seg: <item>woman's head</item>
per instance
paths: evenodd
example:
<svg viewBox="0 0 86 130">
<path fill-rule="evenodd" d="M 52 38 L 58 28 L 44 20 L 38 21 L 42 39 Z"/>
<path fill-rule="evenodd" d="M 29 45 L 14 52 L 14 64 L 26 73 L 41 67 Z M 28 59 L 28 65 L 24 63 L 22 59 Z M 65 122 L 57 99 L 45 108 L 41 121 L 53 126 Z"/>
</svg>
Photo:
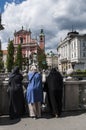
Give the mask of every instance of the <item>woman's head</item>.
<svg viewBox="0 0 86 130">
<path fill-rule="evenodd" d="M 33 71 L 37 71 L 37 67 L 34 65 L 32 65 L 30 70 Z"/>
<path fill-rule="evenodd" d="M 51 71 L 52 73 L 57 72 L 56 68 L 52 68 Z"/>
<path fill-rule="evenodd" d="M 12 73 L 14 74 L 15 73 L 19 73 L 19 67 L 17 66 L 15 66 Z"/>
</svg>

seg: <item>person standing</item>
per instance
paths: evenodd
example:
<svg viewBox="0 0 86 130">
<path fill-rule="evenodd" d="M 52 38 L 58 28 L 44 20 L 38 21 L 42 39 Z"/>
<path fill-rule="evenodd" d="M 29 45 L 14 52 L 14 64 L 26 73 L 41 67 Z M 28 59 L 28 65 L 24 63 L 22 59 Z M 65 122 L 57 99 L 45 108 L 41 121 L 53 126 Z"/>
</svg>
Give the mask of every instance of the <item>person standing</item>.
<svg viewBox="0 0 86 130">
<path fill-rule="evenodd" d="M 62 110 L 62 97 L 63 93 L 62 95 L 63 91 L 63 78 L 60 73 L 59 71 L 58 71 L 54 68 L 52 68 L 50 72 L 50 73 L 46 79 L 46 86 L 44 87 L 47 87 L 47 93 L 50 107 L 51 107 L 52 114 L 56 117 L 60 117 Z"/>
<path fill-rule="evenodd" d="M 29 116 L 35 119 L 41 117 L 41 105 L 43 98 L 42 82 L 42 78 L 41 74 L 37 72 L 37 69 L 35 65 L 34 64 L 31 68 L 31 70 L 28 74 L 29 83 L 27 88 L 26 97 L 28 105 L 29 111 Z"/>
<path fill-rule="evenodd" d="M 45 105 L 45 101 L 46 93 L 44 90 L 44 88 L 46 80 L 46 73 L 44 69 L 42 72 L 42 80 L 43 92 L 43 107 Z"/>
<path fill-rule="evenodd" d="M 9 79 L 8 85 L 9 85 L 8 89 L 9 103 L 9 114 L 11 119 L 20 118 L 25 112 L 25 103 L 23 91 L 22 84 L 23 77 L 21 73 L 19 71 L 19 67 L 17 66 L 12 70 L 14 71 L 10 74 Z"/>
<path fill-rule="evenodd" d="M 42 83 L 44 84 L 46 81 L 46 74 L 45 70 L 43 70 L 42 75 Z"/>
</svg>

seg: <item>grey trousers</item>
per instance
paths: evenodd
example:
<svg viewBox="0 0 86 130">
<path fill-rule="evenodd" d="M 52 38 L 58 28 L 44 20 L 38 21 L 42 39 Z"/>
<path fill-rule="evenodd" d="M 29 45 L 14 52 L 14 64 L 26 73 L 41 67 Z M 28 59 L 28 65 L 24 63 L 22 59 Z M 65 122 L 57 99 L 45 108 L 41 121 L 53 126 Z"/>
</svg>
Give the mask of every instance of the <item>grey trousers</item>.
<svg viewBox="0 0 86 130">
<path fill-rule="evenodd" d="M 28 104 L 29 112 L 29 116 L 31 117 L 38 116 L 36 117 L 41 117 L 41 103 L 39 102 L 34 103 Z"/>
</svg>

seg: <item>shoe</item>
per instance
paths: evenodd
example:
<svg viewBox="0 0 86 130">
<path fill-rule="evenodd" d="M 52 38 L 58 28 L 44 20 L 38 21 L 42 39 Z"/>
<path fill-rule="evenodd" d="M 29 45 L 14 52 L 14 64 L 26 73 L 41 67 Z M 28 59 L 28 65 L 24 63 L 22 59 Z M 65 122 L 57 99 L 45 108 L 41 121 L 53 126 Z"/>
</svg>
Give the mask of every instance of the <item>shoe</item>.
<svg viewBox="0 0 86 130">
<path fill-rule="evenodd" d="M 16 118 L 12 117 L 9 117 L 10 120 L 14 120 Z"/>
<path fill-rule="evenodd" d="M 37 116 L 37 119 L 41 118 L 41 116 Z"/>
<path fill-rule="evenodd" d="M 55 117 L 58 118 L 59 117 L 56 113 Z"/>
<path fill-rule="evenodd" d="M 58 117 L 61 117 L 61 114 L 58 114 Z"/>
<path fill-rule="evenodd" d="M 34 117 L 33 119 L 36 120 L 38 118 Z"/>
<path fill-rule="evenodd" d="M 36 120 L 38 118 L 36 116 L 32 116 L 31 118 Z"/>
</svg>

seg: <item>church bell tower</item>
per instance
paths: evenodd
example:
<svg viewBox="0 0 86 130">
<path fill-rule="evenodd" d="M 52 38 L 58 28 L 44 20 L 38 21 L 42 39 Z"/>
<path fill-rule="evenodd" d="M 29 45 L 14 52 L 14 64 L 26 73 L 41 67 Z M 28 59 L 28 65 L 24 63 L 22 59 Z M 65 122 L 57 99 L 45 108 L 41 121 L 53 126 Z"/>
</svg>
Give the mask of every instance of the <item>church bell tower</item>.
<svg viewBox="0 0 86 130">
<path fill-rule="evenodd" d="M 42 50 L 45 51 L 45 37 L 43 29 L 42 28 L 39 36 L 39 45 Z"/>
</svg>

